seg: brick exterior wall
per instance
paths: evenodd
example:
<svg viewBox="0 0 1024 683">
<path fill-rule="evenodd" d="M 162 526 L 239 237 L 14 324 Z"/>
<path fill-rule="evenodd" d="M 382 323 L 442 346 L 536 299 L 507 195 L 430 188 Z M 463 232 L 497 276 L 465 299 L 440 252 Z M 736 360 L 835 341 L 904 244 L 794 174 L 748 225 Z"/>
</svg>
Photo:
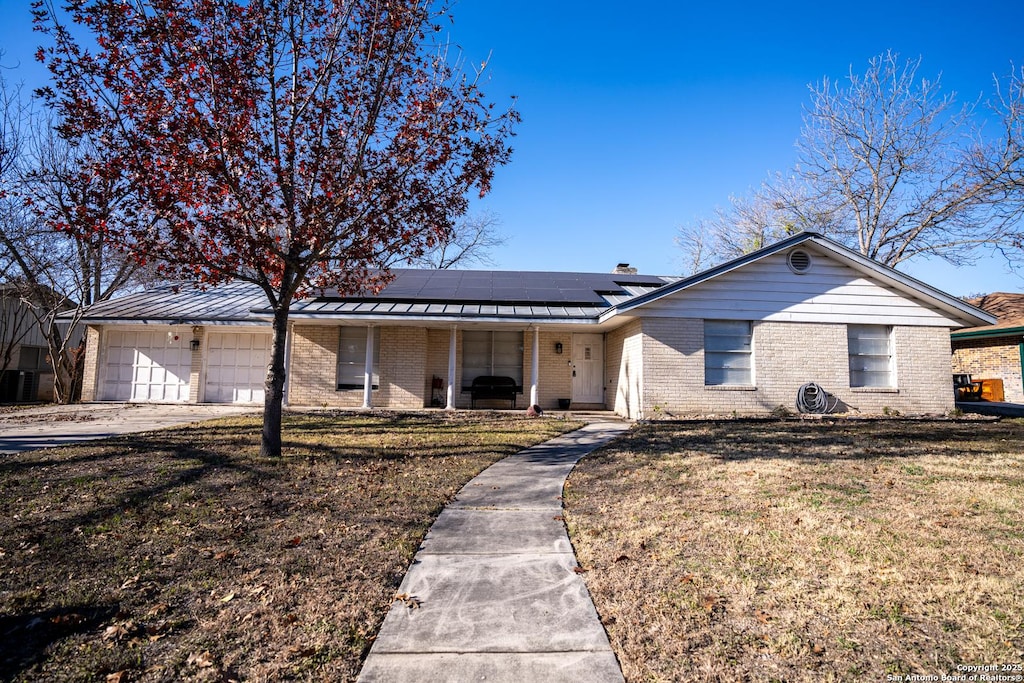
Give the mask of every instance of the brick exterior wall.
<svg viewBox="0 0 1024 683">
<path fill-rule="evenodd" d="M 644 376 L 643 339 L 641 320 L 634 320 L 606 334 L 605 341 L 605 377 L 606 389 L 605 394 L 608 408 L 623 416 L 635 419 L 641 416 L 642 387 Z"/>
<path fill-rule="evenodd" d="M 290 360 L 290 373 L 288 381 L 288 401 L 291 406 L 358 407 L 362 405 L 362 390 L 337 391 L 337 355 L 340 337 L 338 326 L 295 325 L 292 329 Z"/>
<path fill-rule="evenodd" d="M 572 372 L 570 364 L 572 344 L 572 334 L 568 332 L 549 332 L 541 331 L 538 343 L 538 405 L 545 410 L 554 410 L 559 408 L 558 399 L 572 399 Z M 533 330 L 524 332 L 524 361 L 523 370 L 524 394 L 522 403 L 524 407 L 529 406 L 533 341 Z M 555 343 L 562 343 L 563 354 L 556 354 Z"/>
<path fill-rule="evenodd" d="M 944 414 L 953 408 L 951 383 L 945 359 L 949 358 L 949 332 L 947 328 L 896 327 L 893 332 L 896 388 L 883 390 L 850 388 L 846 328 L 844 324 L 822 324 L 763 322 L 753 324 L 753 384 L 749 387 L 704 387 L 703 321 L 698 319 L 647 318 L 642 320 L 643 386 L 639 416 L 650 419 L 673 414 L 751 414 L 766 413 L 780 407 L 794 411 L 797 391 L 805 382 L 816 382 L 843 402 L 839 407 L 855 413 L 878 414 L 887 410 L 910 414 Z M 620 412 L 624 401 L 617 390 L 616 410 Z M 620 367 L 620 378 L 625 371 Z"/>
<path fill-rule="evenodd" d="M 1023 361 L 1019 337 L 1011 338 L 996 338 L 967 339 L 953 341 L 952 373 L 970 373 L 973 379 L 1003 379 L 1004 400 L 1009 402 L 1024 403 L 1024 382 L 1021 365 Z"/>
<path fill-rule="evenodd" d="M 82 401 L 87 402 L 96 400 L 100 370 L 99 365 L 99 352 L 101 335 L 100 326 L 89 325 L 86 329 L 86 346 L 81 397 Z"/>
<path fill-rule="evenodd" d="M 431 388 L 431 383 L 434 377 L 440 378 L 442 385 L 439 392 L 440 402 L 437 407 L 445 407 L 447 398 L 447 385 L 450 333 L 450 329 L 427 329 L 426 334 L 426 366 L 424 374 L 426 405 L 430 406 Z M 460 399 L 459 387 L 461 383 L 461 365 L 458 361 L 461 357 L 461 333 L 457 331 L 456 340 L 457 360 L 455 370 L 455 392 L 454 397 L 458 408 Z"/>
<path fill-rule="evenodd" d="M 337 390 L 337 356 L 340 335 L 338 326 L 294 325 L 292 335 L 288 400 L 291 406 L 361 407 L 363 403 L 363 389 Z M 428 343 L 426 329 L 411 327 L 374 327 L 374 343 L 379 345 L 378 386 L 372 393 L 373 407 L 416 409 L 428 405 L 429 397 L 424 380 Z"/>
<path fill-rule="evenodd" d="M 414 327 L 385 327 L 376 329 L 375 342 L 381 345 L 378 370 L 380 390 L 373 395 L 373 404 L 391 408 L 406 409 L 418 409 L 429 405 L 429 394 L 425 389 L 427 346 L 427 333 L 425 329 Z"/>
<path fill-rule="evenodd" d="M 373 407 L 416 409 L 431 406 L 433 377 L 440 378 L 443 386 L 439 392 L 442 408 L 446 399 L 450 329 L 403 327 L 376 327 L 375 340 L 381 346 L 378 370 L 380 388 L 373 393 Z M 336 359 L 339 337 L 337 326 L 296 325 L 293 329 L 289 386 L 289 403 L 296 406 L 357 407 L 362 406 L 362 389 L 336 391 Z M 559 398 L 571 398 L 572 382 L 570 365 L 572 336 L 570 332 L 542 332 L 539 342 L 539 404 L 546 410 L 557 409 Z M 517 397 L 517 408 L 525 409 L 529 404 L 533 332 L 526 330 L 523 342 L 523 394 Z M 456 351 L 455 406 L 466 410 L 471 407 L 471 393 L 462 391 L 462 330 L 456 330 Z M 480 407 L 505 407 L 507 402 L 482 403 Z M 555 342 L 562 342 L 564 352 L 560 355 L 555 353 Z"/>
<path fill-rule="evenodd" d="M 190 366 L 189 389 L 189 403 L 198 403 L 200 399 L 199 393 L 200 391 L 201 377 L 203 370 L 203 361 L 206 350 L 206 340 L 205 327 L 197 326 L 192 332 L 190 339 L 200 339 L 200 348 L 191 351 Z"/>
</svg>

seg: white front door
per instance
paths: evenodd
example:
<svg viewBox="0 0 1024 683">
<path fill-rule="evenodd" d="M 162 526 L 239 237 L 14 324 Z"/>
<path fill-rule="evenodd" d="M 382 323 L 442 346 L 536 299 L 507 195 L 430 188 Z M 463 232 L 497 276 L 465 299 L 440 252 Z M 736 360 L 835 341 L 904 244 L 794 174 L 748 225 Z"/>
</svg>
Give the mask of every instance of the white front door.
<svg viewBox="0 0 1024 683">
<path fill-rule="evenodd" d="M 572 352 L 572 402 L 577 403 L 604 404 L 603 388 L 603 334 L 574 334 Z"/>
</svg>

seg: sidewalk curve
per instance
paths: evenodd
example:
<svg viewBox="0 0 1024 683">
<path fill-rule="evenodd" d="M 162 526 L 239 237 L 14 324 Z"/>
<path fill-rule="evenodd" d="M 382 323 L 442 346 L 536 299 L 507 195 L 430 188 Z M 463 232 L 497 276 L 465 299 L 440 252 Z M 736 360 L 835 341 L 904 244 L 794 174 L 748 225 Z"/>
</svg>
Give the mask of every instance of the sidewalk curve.
<svg viewBox="0 0 1024 683">
<path fill-rule="evenodd" d="M 580 458 L 629 429 L 626 423 L 594 423 L 501 460 L 469 482 L 439 516 L 425 538 L 398 592 L 409 597 L 393 604 L 360 673 L 359 682 L 481 681 L 521 683 L 525 681 L 608 683 L 624 680 L 583 580 L 573 569 L 578 566 L 561 517 L 561 494 L 566 477 Z"/>
</svg>

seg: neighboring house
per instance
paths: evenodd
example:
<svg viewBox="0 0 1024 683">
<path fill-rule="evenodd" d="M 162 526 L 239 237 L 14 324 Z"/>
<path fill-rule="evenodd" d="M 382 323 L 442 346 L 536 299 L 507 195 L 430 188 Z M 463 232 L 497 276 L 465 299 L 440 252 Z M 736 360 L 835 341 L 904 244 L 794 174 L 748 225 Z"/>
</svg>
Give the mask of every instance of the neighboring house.
<svg viewBox="0 0 1024 683">
<path fill-rule="evenodd" d="M 570 400 L 573 408 L 607 408 L 631 418 L 653 418 L 668 414 L 749 414 L 793 407 L 800 386 L 813 381 L 840 401 L 840 409 L 861 412 L 944 413 L 954 408 L 950 369 L 950 330 L 994 323 L 987 313 L 815 234 L 804 233 L 689 278 L 642 276 L 627 268 L 600 274 L 469 271 L 396 270 L 394 281 L 376 295 L 342 297 L 328 292 L 293 304 L 287 353 L 287 403 L 296 406 L 419 408 L 435 406 L 466 408 L 472 404 L 472 380 L 482 376 L 511 377 L 519 393 L 519 408 L 535 403 L 548 410 Z M 93 305 L 86 313 L 88 341 L 83 399 L 190 402 L 261 402 L 270 346 L 270 312 L 259 289 L 238 283 L 207 290 L 161 288 Z M 481 401 L 480 406 L 509 406 L 509 401 Z"/>
<path fill-rule="evenodd" d="M 53 371 L 49 362 L 47 342 L 40 330 L 32 311 L 23 299 L 21 288 L 9 283 L 0 283 L 0 403 L 47 401 L 53 399 Z"/>
<path fill-rule="evenodd" d="M 969 373 L 974 380 L 1002 380 L 1003 401 L 1024 403 L 1024 293 L 1010 293 L 998 292 L 970 300 L 971 304 L 985 310 L 997 319 L 996 324 L 963 329 L 952 332 L 951 336 L 953 353 L 952 363 L 953 373 Z"/>
</svg>

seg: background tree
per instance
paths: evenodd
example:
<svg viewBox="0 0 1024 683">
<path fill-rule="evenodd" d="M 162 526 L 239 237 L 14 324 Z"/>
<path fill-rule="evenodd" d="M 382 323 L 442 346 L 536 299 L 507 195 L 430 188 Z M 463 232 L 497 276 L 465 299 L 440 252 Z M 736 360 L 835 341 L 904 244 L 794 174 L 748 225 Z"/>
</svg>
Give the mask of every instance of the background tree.
<svg viewBox="0 0 1024 683">
<path fill-rule="evenodd" d="M 280 455 L 285 338 L 292 299 L 311 288 L 331 287 L 347 294 L 383 286 L 395 256 L 416 258 L 448 237 L 457 217 L 466 211 L 468 190 L 488 191 L 495 167 L 507 161 L 512 150 L 505 144 L 518 115 L 486 103 L 478 85 L 479 69 L 467 76 L 439 38 L 445 8 L 414 0 L 86 0 L 70 4 L 65 17 L 47 0 L 36 0 L 36 26 L 53 40 L 40 54 L 54 77 L 54 87 L 43 93 L 63 118 L 62 133 L 72 139 L 85 135 L 102 141 L 103 155 L 91 161 L 96 176 L 130 178 L 148 218 L 123 227 L 103 226 L 104 237 L 143 261 L 157 261 L 163 274 L 213 284 L 238 278 L 261 287 L 273 312 L 273 339 L 268 373 L 261 452 L 266 455 Z"/>
<path fill-rule="evenodd" d="M 426 250 L 420 255 L 407 260 L 415 267 L 441 269 L 470 268 L 474 266 L 493 266 L 495 262 L 491 256 L 492 251 L 506 243 L 506 238 L 497 231 L 500 221 L 496 215 L 485 212 L 466 217 L 458 222 L 447 237 L 438 240 L 435 246 Z"/>
<path fill-rule="evenodd" d="M 87 139 L 78 140 L 74 147 L 57 135 L 48 117 L 23 109 L 20 144 L 10 170 L 0 225 L 0 256 L 6 263 L 6 276 L 20 300 L 19 311 L 30 316 L 46 341 L 49 360 L 54 372 L 54 399 L 62 404 L 74 400 L 80 387 L 85 339 L 79 322 L 87 306 L 142 285 L 149 272 L 103 241 L 103 226 L 116 225 L 138 215 L 133 203 L 135 196 L 124 179 L 97 178 L 85 162 L 97 154 Z"/>
<path fill-rule="evenodd" d="M 772 241 L 803 229 L 824 233 L 887 265 L 895 266 L 913 257 L 934 256 L 958 265 L 971 262 L 980 254 L 998 250 L 1014 262 L 1024 256 L 1021 225 L 1024 157 L 1022 71 L 1015 70 L 996 84 L 996 94 L 982 105 L 958 105 L 955 94 L 942 92 L 940 81 L 917 78 L 920 60 L 902 61 L 892 52 L 872 59 L 864 75 L 850 74 L 842 85 L 826 78 L 812 88 L 797 149 L 799 161 L 791 174 L 772 177 L 748 198 L 732 199 L 730 207 L 705 220 L 683 228 L 677 242 L 691 258 L 696 245 L 720 260 L 744 253 L 763 238 Z"/>
</svg>

